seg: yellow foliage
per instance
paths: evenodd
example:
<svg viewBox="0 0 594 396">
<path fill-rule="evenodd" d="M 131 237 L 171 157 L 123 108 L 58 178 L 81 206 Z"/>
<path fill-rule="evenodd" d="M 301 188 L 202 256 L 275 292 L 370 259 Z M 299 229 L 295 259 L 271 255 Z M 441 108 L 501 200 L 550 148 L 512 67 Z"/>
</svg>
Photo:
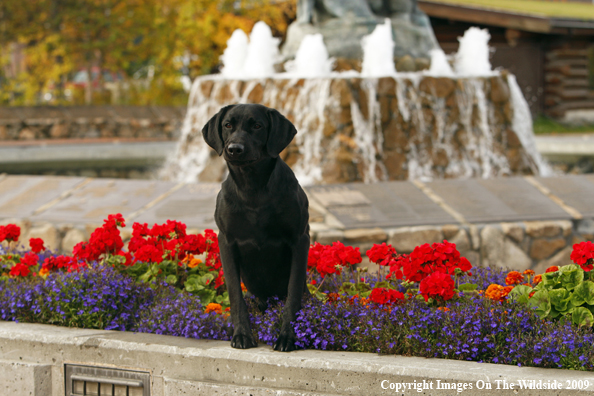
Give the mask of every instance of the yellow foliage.
<svg viewBox="0 0 594 396">
<path fill-rule="evenodd" d="M 296 1 L 246 0 L 241 1 L 227 0 L 85 0 L 54 2 L 43 0 L 2 0 L 0 4 L 0 104 L 17 105 L 43 104 L 43 93 L 51 91 L 54 95 L 53 105 L 82 101 L 109 102 L 109 92 L 81 92 L 81 88 L 73 88 L 70 100 L 64 96 L 65 83 L 71 80 L 76 72 L 93 67 L 122 74 L 124 79 L 121 84 L 129 87 L 119 100 L 122 104 L 181 104 L 188 98 L 179 81 L 183 69 L 191 78 L 216 71 L 227 40 L 236 28 L 249 33 L 256 22 L 261 19 L 268 24 L 276 36 L 283 37 L 288 25 L 295 17 Z M 14 41 L 25 44 L 25 69 L 18 75 L 10 75 L 5 67 L 11 58 L 9 47 Z M 154 75 L 135 80 L 134 75 L 139 69 L 154 65 Z M 99 82 L 90 86 L 104 87 L 100 77 Z"/>
</svg>

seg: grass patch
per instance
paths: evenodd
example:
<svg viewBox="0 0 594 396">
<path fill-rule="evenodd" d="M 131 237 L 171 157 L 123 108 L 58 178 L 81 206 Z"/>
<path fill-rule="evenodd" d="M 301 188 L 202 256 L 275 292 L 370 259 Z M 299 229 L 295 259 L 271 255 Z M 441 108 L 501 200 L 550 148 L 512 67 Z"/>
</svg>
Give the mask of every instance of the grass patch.
<svg viewBox="0 0 594 396">
<path fill-rule="evenodd" d="M 556 134 L 573 133 L 594 133 L 594 125 L 574 125 L 576 126 L 562 124 L 552 119 L 540 116 L 534 120 L 533 125 L 533 130 L 536 135 Z"/>
<path fill-rule="evenodd" d="M 430 0 L 435 2 L 455 4 L 474 7 L 500 10 L 522 14 L 529 14 L 541 16 L 560 18 L 568 18 L 584 20 L 594 20 L 594 5 L 585 3 L 552 2 L 550 1 L 524 0 Z"/>
</svg>

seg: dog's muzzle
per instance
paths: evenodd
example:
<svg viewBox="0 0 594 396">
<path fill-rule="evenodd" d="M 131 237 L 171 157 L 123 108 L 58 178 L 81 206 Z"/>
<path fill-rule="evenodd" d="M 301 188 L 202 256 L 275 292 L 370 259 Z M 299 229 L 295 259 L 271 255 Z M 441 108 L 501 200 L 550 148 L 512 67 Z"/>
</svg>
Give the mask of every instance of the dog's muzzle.
<svg viewBox="0 0 594 396">
<path fill-rule="evenodd" d="M 245 149 L 244 145 L 237 143 L 232 143 L 227 146 L 226 150 L 229 157 L 235 159 L 239 157 L 244 153 Z"/>
</svg>

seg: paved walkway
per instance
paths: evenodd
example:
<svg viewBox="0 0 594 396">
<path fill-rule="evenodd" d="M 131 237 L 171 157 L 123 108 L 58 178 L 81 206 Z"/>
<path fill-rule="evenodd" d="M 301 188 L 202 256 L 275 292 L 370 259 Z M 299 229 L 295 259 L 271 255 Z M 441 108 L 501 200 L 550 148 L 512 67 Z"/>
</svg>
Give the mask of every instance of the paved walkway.
<svg viewBox="0 0 594 396">
<path fill-rule="evenodd" d="M 459 224 L 521 221 L 528 220 L 568 220 L 594 216 L 594 175 L 581 175 L 548 178 L 516 177 L 495 179 L 443 180 L 426 183 L 402 181 L 377 183 L 369 185 L 360 183 L 310 187 L 306 189 L 310 199 L 311 222 L 324 223 L 333 229 L 387 228 L 417 225 Z M 122 213 L 128 221 L 162 223 L 169 219 L 183 221 L 192 229 L 216 228 L 213 217 L 216 195 L 219 189 L 219 183 L 189 184 L 157 181 L 46 176 L 4 176 L 0 177 L 0 219 L 27 218 L 34 222 L 49 222 L 55 224 L 100 224 L 110 213 Z"/>
</svg>

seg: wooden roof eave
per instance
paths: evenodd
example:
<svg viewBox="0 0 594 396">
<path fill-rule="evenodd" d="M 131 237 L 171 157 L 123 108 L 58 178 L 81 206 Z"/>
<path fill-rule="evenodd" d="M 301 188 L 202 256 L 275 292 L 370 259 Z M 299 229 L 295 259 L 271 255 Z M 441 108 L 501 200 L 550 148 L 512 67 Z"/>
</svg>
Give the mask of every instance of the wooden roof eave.
<svg viewBox="0 0 594 396">
<path fill-rule="evenodd" d="M 448 4 L 423 0 L 418 0 L 418 5 L 420 9 L 430 16 L 434 17 L 487 25 L 491 25 L 533 32 L 544 33 L 552 33 L 560 28 L 567 28 L 564 26 L 552 26 L 550 18 L 531 15 L 519 14 L 492 9 L 480 8 L 457 4 Z"/>
</svg>

